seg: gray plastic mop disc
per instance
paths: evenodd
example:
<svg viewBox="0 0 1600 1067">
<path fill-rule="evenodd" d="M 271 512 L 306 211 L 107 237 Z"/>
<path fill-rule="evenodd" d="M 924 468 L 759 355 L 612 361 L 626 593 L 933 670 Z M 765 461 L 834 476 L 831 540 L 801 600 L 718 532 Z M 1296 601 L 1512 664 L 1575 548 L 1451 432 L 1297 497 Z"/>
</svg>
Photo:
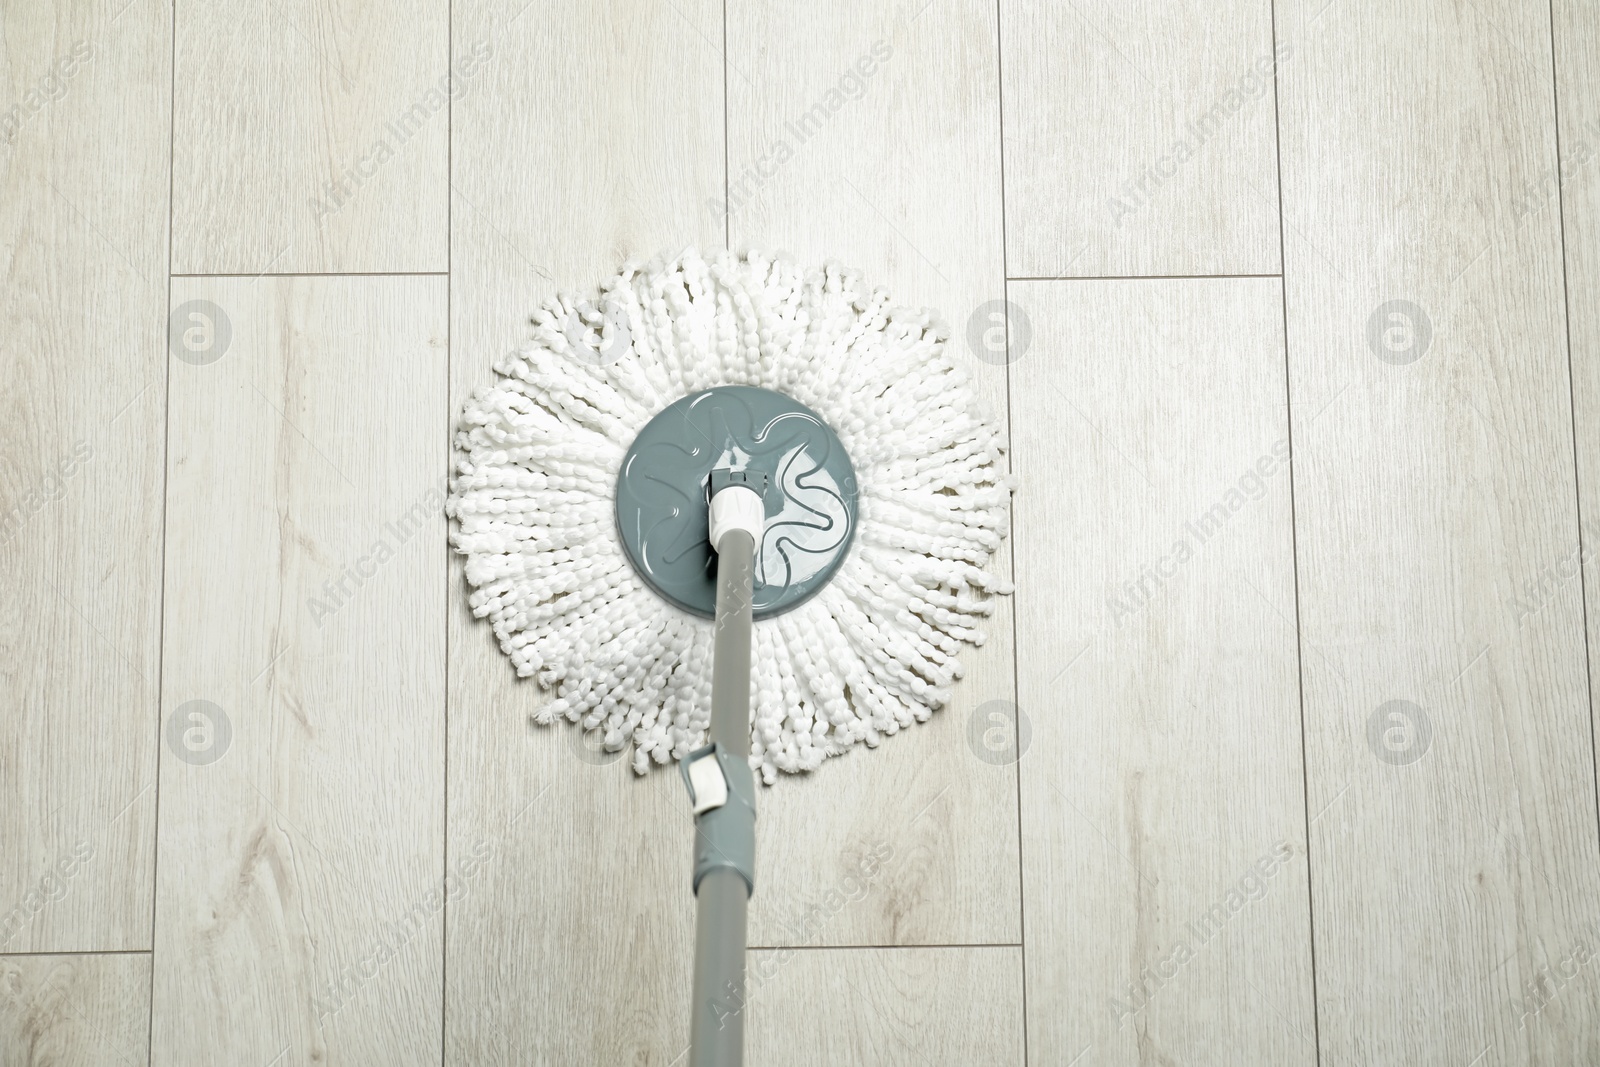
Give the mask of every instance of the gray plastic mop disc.
<svg viewBox="0 0 1600 1067">
<path fill-rule="evenodd" d="M 685 610 L 711 619 L 715 612 L 715 555 L 709 543 L 708 508 L 710 474 L 716 468 L 765 472 L 768 484 L 764 497 L 767 525 L 755 559 L 754 617 L 761 619 L 795 608 L 823 587 L 846 558 L 857 521 L 858 489 L 852 463 L 835 433 L 815 412 L 782 393 L 748 386 L 721 386 L 680 398 L 657 414 L 637 435 L 622 463 L 616 494 L 617 521 L 624 549 L 636 571 L 663 598 Z"/>
</svg>

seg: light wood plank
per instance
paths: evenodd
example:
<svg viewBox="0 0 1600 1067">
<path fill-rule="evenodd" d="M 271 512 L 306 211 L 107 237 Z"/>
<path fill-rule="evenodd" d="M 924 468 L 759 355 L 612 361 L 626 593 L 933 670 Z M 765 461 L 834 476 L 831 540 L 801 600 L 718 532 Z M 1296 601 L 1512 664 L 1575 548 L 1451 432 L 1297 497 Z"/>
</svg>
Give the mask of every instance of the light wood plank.
<svg viewBox="0 0 1600 1067">
<path fill-rule="evenodd" d="M 1237 274 L 1277 272 L 1279 268 L 1272 73 L 1280 59 L 1293 63 L 1292 51 L 1275 56 L 1268 0 L 1235 0 L 1198 4 L 1161 0 L 1078 0 L 1060 5 L 1004 0 L 1001 6 L 1004 84 L 1008 274 L 1017 277 Z"/>
<path fill-rule="evenodd" d="M 532 680 L 518 682 L 485 623 L 471 619 L 459 559 L 450 584 L 450 858 L 485 842 L 496 854 L 472 892 L 449 906 L 446 1062 L 466 1066 L 538 1063 L 670 1063 L 687 1046 L 693 910 L 689 881 L 693 833 L 680 782 L 666 773 L 635 781 L 625 758 L 597 765 L 578 757 L 573 727 L 535 728 L 527 716 L 546 699 Z M 585 4 L 573 0 L 514 19 L 522 2 L 456 2 L 457 44 L 492 36 L 497 57 L 481 86 L 456 109 L 451 411 L 456 412 L 473 389 L 493 379 L 491 362 L 529 335 L 527 316 L 552 291 L 590 289 L 627 259 L 695 243 L 709 250 L 722 245 L 723 225 L 702 203 L 724 174 L 720 4 L 710 0 Z"/>
<path fill-rule="evenodd" d="M 874 13 L 840 0 L 805 7 L 750 1 L 729 4 L 729 217 L 734 246 L 781 247 L 804 262 L 844 261 L 891 288 L 902 303 L 938 308 L 951 326 L 950 350 L 971 373 L 979 400 L 1003 426 L 1007 405 L 1004 353 L 976 353 L 968 344 L 969 323 L 981 330 L 1005 296 L 1002 238 L 997 49 L 994 6 L 969 0 L 932 6 L 911 0 Z M 962 655 L 967 671 L 949 707 L 870 752 L 853 753 L 762 793 L 757 829 L 761 888 L 750 907 L 753 945 L 1015 943 L 1020 940 L 1015 770 L 1009 763 L 984 763 L 968 744 L 969 724 L 981 707 L 1014 702 L 1011 600 L 998 598 L 985 646 Z M 820 923 L 807 920 L 819 900 L 871 856 L 878 856 L 871 894 Z M 1010 575 L 1009 549 L 992 564 L 999 574 Z"/>
<path fill-rule="evenodd" d="M 1279 36 L 1307 42 L 1280 78 L 1287 304 L 1293 409 L 1298 547 L 1319 1022 L 1323 1062 L 1544 1064 L 1600 1061 L 1600 983 L 1581 969 L 1554 994 L 1546 967 L 1571 972 L 1570 954 L 1600 931 L 1600 864 L 1580 582 L 1529 591 L 1579 543 L 1557 212 L 1518 218 L 1524 188 L 1556 163 L 1549 13 L 1544 5 L 1430 2 L 1380 8 L 1305 1 L 1278 5 Z"/>
<path fill-rule="evenodd" d="M 1564 233 L 1569 364 L 1573 383 L 1574 427 L 1580 488 L 1579 514 L 1582 526 L 1577 555 L 1558 562 L 1540 583 L 1544 587 L 1573 585 L 1575 563 L 1581 563 L 1587 608 L 1591 715 L 1600 701 L 1600 545 L 1600 74 L 1594 59 L 1600 52 L 1600 5 L 1560 0 L 1553 5 L 1557 108 L 1560 125 L 1560 198 L 1553 197 L 1555 174 L 1544 176 L 1529 193 L 1525 208 L 1529 213 L 1549 213 L 1559 204 Z"/>
<path fill-rule="evenodd" d="M 1294 586 L 1280 287 L 1276 279 L 1012 283 L 1012 296 L 1035 323 L 1034 349 L 1013 367 L 1015 461 L 1022 484 L 1017 501 L 1019 704 L 1032 721 L 1032 745 L 1020 763 L 1030 1057 L 1041 1063 L 1316 1064 L 1294 617 Z"/>
<path fill-rule="evenodd" d="M 443 278 L 175 279 L 174 305 L 209 300 L 215 320 L 231 326 L 231 342 L 222 358 L 205 365 L 172 362 L 163 738 L 154 999 L 154 1063 L 182 1063 L 437 1062 L 441 1039 L 443 893 L 469 893 L 486 857 L 444 870 L 444 633 L 446 574 L 442 485 L 447 465 L 446 290 Z"/>
<path fill-rule="evenodd" d="M 459 42 L 454 56 L 448 53 L 448 0 L 409 0 L 400 4 L 371 4 L 356 0 L 217 0 L 177 5 L 173 203 L 173 262 L 176 273 L 443 271 L 447 266 L 449 101 L 475 91 L 484 71 L 494 60 L 489 42 Z"/>
<path fill-rule="evenodd" d="M 746 962 L 751 983 L 746 1061 L 765 1065 L 870 1064 L 879 1067 L 939 1067 L 943 1065 L 1019 1065 L 1023 1064 L 1022 971 L 1019 949 L 1014 947 L 753 951 Z"/>
<path fill-rule="evenodd" d="M 148 949 L 154 849 L 163 456 L 167 165 L 170 24 L 165 6 L 147 3 L 120 13 L 86 5 L 12 4 L 0 16 L 0 459 L 0 581 L 7 605 L 0 619 L 0 856 L 0 951 Z"/>
<path fill-rule="evenodd" d="M 149 1005 L 151 958 L 147 953 L 124 953 L 108 955 L 65 955 L 13 956 L 0 958 L 0 1061 L 11 1067 L 136 1067 L 147 1063 L 150 1018 Z"/>
</svg>

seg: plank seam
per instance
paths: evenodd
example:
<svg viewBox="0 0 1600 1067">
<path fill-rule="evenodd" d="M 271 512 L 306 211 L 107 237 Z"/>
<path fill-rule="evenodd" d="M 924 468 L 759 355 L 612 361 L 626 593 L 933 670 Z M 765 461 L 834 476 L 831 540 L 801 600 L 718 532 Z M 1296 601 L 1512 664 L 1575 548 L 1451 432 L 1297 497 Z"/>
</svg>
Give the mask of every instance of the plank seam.
<svg viewBox="0 0 1600 1067">
<path fill-rule="evenodd" d="M 1574 499 L 1580 561 L 1584 558 L 1584 525 L 1582 521 L 1582 500 L 1579 467 L 1581 456 L 1576 428 L 1576 399 L 1572 363 L 1572 344 L 1563 183 L 1558 179 L 1555 190 L 1562 266 L 1562 302 L 1566 340 L 1569 396 L 1569 420 L 1572 435 L 1574 466 Z M 1580 565 L 1578 569 L 1586 688 L 1591 736 L 1591 773 L 1595 786 L 1596 830 L 1600 836 L 1600 760 L 1597 756 L 1595 726 L 1594 692 L 1586 584 L 1586 568 Z M 1562 159 L 1559 80 L 1557 71 L 1558 55 L 1556 46 L 1554 0 L 1548 2 L 1551 55 L 1552 111 L 1555 143 L 1557 175 L 1561 174 Z"/>
<path fill-rule="evenodd" d="M 1274 120 L 1274 145 L 1279 223 L 1280 302 L 1282 327 L 1286 437 L 1289 443 L 1288 484 L 1290 503 L 1291 560 L 1293 569 L 1297 682 L 1301 739 L 1302 799 L 1307 869 L 1307 910 L 1311 979 L 1313 1037 L 1316 1062 L 1321 1065 L 1320 1014 L 1316 961 L 1315 915 L 1308 763 L 1306 752 L 1305 707 L 1300 578 L 1298 564 L 1297 510 L 1295 492 L 1294 440 L 1287 298 L 1287 288 L 1283 273 L 1286 269 L 1286 244 L 1284 236 L 1284 199 L 1281 150 L 1282 132 L 1280 78 L 1275 70 L 1272 81 Z M 1277 50 L 1276 0 L 1271 1 L 1269 8 L 1273 54 Z"/>
<path fill-rule="evenodd" d="M 1008 474 L 1015 474 L 1012 427 L 1013 421 L 1010 342 L 1009 260 L 1006 196 L 1002 6 L 1001 0 L 995 0 L 995 34 L 997 89 L 997 124 L 999 147 L 1002 265 L 1002 301 L 1007 323 L 1005 375 L 1006 399 L 1006 437 Z M 1020 756 L 1013 766 L 1016 801 L 1016 824 L 1018 888 L 1019 949 L 1023 1067 L 1030 1063 L 1027 986 L 1026 935 L 1026 882 L 1023 863 L 1022 795 L 1021 784 L 1022 762 Z M 1017 612 L 1014 603 L 1011 615 L 1013 675 L 1013 700 L 1020 700 L 1020 674 L 1018 656 Z M 1015 508 L 1011 508 L 1011 538 L 1010 567 L 1012 586 L 1016 587 L 1017 545 Z"/>
</svg>

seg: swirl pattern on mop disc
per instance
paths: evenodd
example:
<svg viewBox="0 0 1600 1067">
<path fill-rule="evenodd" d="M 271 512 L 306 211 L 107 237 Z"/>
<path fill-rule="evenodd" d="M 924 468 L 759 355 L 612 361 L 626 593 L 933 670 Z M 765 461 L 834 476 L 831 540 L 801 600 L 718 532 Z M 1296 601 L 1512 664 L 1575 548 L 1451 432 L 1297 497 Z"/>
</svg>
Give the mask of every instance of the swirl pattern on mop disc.
<svg viewBox="0 0 1600 1067">
<path fill-rule="evenodd" d="M 650 587 L 675 605 L 710 619 L 716 615 L 716 554 L 710 543 L 709 503 L 713 470 L 724 469 L 766 479 L 762 494 L 765 525 L 754 551 L 751 602 L 754 619 L 764 619 L 795 608 L 827 583 L 846 557 L 857 517 L 856 482 L 846 451 L 824 419 L 778 392 L 741 385 L 725 385 L 687 395 L 659 412 L 637 436 L 624 459 L 617 487 L 617 523 L 628 559 Z"/>
<path fill-rule="evenodd" d="M 864 743 L 871 747 L 948 703 L 963 644 L 983 644 L 980 626 L 1009 586 L 986 569 L 1007 532 L 1010 483 L 998 429 L 976 410 L 966 376 L 945 354 L 947 330 L 931 312 L 894 306 L 889 293 L 835 263 L 814 270 L 757 253 L 719 253 L 709 264 L 691 249 L 673 258 L 626 266 L 592 300 L 559 295 L 534 314 L 534 339 L 496 364 L 497 381 L 469 398 L 461 415 L 449 505 L 455 549 L 465 556 L 473 615 L 488 619 L 517 672 L 555 693 L 532 714 L 542 724 L 565 718 L 602 733 L 609 752 L 631 747 L 636 772 L 680 758 L 704 743 L 710 709 L 712 621 L 663 599 L 631 565 L 617 525 L 618 473 L 636 438 L 660 412 L 692 395 L 725 386 L 750 386 L 784 395 L 822 418 L 843 447 L 855 476 L 855 529 L 836 572 L 793 609 L 756 621 L 753 638 L 751 763 L 768 783 Z"/>
</svg>

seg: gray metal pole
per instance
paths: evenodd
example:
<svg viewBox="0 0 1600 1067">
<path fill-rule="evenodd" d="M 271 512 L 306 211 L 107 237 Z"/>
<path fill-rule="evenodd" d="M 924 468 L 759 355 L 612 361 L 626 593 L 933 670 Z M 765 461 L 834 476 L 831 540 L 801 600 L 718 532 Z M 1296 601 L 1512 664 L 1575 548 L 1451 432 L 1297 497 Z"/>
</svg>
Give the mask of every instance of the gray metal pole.
<svg viewBox="0 0 1600 1067">
<path fill-rule="evenodd" d="M 712 704 L 708 741 L 720 744 L 742 760 L 749 757 L 749 689 L 751 669 L 752 600 L 754 541 L 741 529 L 724 534 L 717 562 L 718 580 L 714 645 Z"/>
<path fill-rule="evenodd" d="M 748 887 L 736 871 L 725 868 L 707 872 L 697 892 L 697 915 L 690 1067 L 741 1067 L 743 1061 L 745 1006 L 745 959 Z"/>
<path fill-rule="evenodd" d="M 695 962 L 692 1001 L 690 1067 L 742 1067 L 743 1039 L 746 1001 L 745 972 L 748 885 L 738 871 L 728 866 L 708 869 L 698 885 Z M 717 562 L 718 577 L 714 645 L 712 705 L 708 740 L 742 763 L 749 755 L 749 698 L 751 665 L 753 540 L 744 530 L 732 530 L 723 535 Z"/>
</svg>

